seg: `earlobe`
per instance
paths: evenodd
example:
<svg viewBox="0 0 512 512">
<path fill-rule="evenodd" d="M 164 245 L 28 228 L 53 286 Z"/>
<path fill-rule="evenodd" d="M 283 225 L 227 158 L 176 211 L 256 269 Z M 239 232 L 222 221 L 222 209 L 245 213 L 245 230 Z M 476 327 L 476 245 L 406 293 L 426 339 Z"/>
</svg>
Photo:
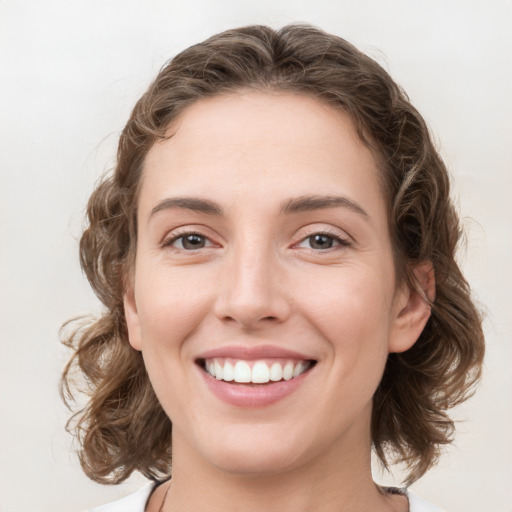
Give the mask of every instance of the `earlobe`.
<svg viewBox="0 0 512 512">
<path fill-rule="evenodd" d="M 434 301 L 435 297 L 435 278 L 433 266 L 431 262 L 425 262 L 416 266 L 413 271 L 416 286 L 405 285 L 403 290 L 399 291 L 399 296 L 396 302 L 396 309 L 394 315 L 392 332 L 390 337 L 388 349 L 389 353 L 403 352 L 412 347 L 419 337 L 431 315 L 431 305 Z"/>
<path fill-rule="evenodd" d="M 126 291 L 123 297 L 124 311 L 128 332 L 128 337 L 130 345 L 136 350 L 141 351 L 142 347 L 139 318 L 136 304 L 133 289 L 131 289 Z"/>
</svg>

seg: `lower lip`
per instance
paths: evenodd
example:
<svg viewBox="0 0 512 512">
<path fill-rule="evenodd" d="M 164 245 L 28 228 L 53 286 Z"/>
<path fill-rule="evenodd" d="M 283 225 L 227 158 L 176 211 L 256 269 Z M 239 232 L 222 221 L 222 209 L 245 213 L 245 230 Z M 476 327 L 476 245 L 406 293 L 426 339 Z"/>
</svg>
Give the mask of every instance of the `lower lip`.
<svg viewBox="0 0 512 512">
<path fill-rule="evenodd" d="M 272 382 L 265 384 L 244 384 L 229 382 L 218 380 L 207 373 L 203 370 L 201 370 L 204 380 L 211 391 L 221 400 L 231 405 L 241 407 L 262 407 L 270 405 L 283 399 L 293 393 L 304 381 L 310 370 L 298 376 L 287 381 Z"/>
</svg>

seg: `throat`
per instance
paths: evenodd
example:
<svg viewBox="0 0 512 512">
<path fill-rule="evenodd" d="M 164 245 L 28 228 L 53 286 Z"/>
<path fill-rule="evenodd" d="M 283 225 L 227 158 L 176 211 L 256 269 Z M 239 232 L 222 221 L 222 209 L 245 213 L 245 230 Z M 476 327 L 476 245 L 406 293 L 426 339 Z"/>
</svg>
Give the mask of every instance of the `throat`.
<svg viewBox="0 0 512 512">
<path fill-rule="evenodd" d="M 371 478 L 371 472 L 366 478 L 354 471 L 354 479 L 347 470 L 331 471 L 325 465 L 320 472 L 314 467 L 304 467 L 278 473 L 252 474 L 239 474 L 227 473 L 217 468 L 181 472 L 179 465 L 173 469 L 172 484 L 163 484 L 157 509 L 148 508 L 148 512 L 233 512 L 240 512 L 242 503 L 244 512 L 359 512 L 363 510 L 372 510 L 372 512 L 408 512 L 408 498 L 401 492 L 385 489 L 383 493 Z"/>
</svg>

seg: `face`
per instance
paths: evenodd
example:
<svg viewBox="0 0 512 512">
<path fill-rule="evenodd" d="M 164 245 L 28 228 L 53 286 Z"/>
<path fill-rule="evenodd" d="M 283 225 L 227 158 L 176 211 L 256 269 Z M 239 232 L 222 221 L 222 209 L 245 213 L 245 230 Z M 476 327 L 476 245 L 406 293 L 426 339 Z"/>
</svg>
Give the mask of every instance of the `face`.
<svg viewBox="0 0 512 512">
<path fill-rule="evenodd" d="M 169 129 L 170 138 L 153 146 L 145 161 L 138 207 L 138 236 L 132 284 L 124 299 L 131 346 L 142 352 L 155 392 L 173 424 L 173 449 L 175 461 L 185 459 L 232 473 L 249 474 L 287 471 L 331 458 L 348 460 L 370 452 L 371 403 L 390 351 L 404 351 L 414 343 L 424 324 L 418 301 L 406 287 L 396 287 L 391 244 L 387 226 L 386 206 L 374 157 L 358 137 L 349 116 L 308 97 L 284 93 L 268 95 L 255 92 L 242 92 L 195 102 Z"/>
</svg>

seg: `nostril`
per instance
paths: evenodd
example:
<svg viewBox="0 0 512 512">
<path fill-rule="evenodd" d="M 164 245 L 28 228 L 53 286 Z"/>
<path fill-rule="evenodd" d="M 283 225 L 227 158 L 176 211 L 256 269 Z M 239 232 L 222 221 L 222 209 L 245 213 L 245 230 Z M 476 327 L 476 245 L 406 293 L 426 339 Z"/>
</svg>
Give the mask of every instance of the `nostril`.
<svg viewBox="0 0 512 512">
<path fill-rule="evenodd" d="M 250 327 L 262 322 L 267 323 L 275 323 L 279 322 L 279 317 L 275 316 L 264 316 L 258 319 L 257 315 L 252 316 L 240 314 L 241 315 L 235 316 L 227 315 L 222 318 L 222 321 L 229 323 L 238 323 Z"/>
</svg>

